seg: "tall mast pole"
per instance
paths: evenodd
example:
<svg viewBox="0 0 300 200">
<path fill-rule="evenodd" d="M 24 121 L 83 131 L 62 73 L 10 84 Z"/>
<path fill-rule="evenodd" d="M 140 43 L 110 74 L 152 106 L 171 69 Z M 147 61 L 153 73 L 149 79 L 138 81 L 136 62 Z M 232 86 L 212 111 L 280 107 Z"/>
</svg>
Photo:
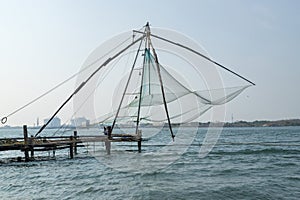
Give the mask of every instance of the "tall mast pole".
<svg viewBox="0 0 300 200">
<path fill-rule="evenodd" d="M 142 71 L 141 76 L 142 76 L 141 81 L 140 89 L 139 93 L 139 97 L 138 110 L 136 124 L 136 134 L 138 134 L 138 131 L 140 119 L 141 104 L 142 98 L 143 87 L 144 75 L 144 71 L 146 59 L 147 45 L 149 48 L 149 44 L 148 35 L 150 38 L 149 26 L 148 21 L 145 27 L 145 31 L 146 35 L 145 40 L 145 47 L 143 63 Z"/>
<path fill-rule="evenodd" d="M 113 122 L 111 130 L 112 132 L 114 127 L 119 114 L 119 112 L 121 108 L 125 95 L 129 85 L 130 80 L 132 76 L 133 71 L 136 64 L 137 59 L 140 51 L 141 46 L 143 42 L 143 41 L 142 39 L 140 43 L 137 51 L 136 54 L 131 70 L 126 84 L 119 104 L 118 109 Z"/>
<path fill-rule="evenodd" d="M 173 140 L 174 142 L 175 135 L 173 133 L 172 127 L 170 119 L 167 105 L 166 101 L 164 88 L 162 78 L 160 71 L 160 68 L 158 58 L 155 50 L 152 43 L 151 42 L 151 37 L 150 39 L 151 34 L 149 25 L 147 22 L 146 29 L 148 26 L 148 29 L 146 37 L 148 41 L 149 49 L 150 51 L 150 47 L 151 45 L 154 56 L 157 69 L 157 71 L 160 83 L 161 89 L 163 100 L 165 110 L 168 122 L 168 124 L 171 134 Z"/>
</svg>

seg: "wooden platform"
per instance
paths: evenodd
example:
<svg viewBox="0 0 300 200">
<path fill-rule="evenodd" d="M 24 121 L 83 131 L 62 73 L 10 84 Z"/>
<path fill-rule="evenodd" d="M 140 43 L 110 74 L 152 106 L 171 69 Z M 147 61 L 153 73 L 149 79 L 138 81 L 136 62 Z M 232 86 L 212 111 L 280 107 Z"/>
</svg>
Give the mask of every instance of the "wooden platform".
<svg viewBox="0 0 300 200">
<path fill-rule="evenodd" d="M 104 142 L 105 144 L 107 153 L 110 154 L 110 150 L 111 142 L 137 142 L 138 150 L 141 153 L 141 140 L 142 142 L 141 132 L 138 134 L 112 134 L 108 136 L 104 135 L 94 136 L 96 135 L 88 136 L 77 136 L 77 131 L 74 131 L 74 134 L 71 136 L 45 137 L 28 137 L 27 132 L 27 128 L 25 125 L 23 128 L 24 134 L 24 138 L 6 138 L 0 139 L 0 151 L 4 151 L 17 150 L 24 152 L 25 161 L 29 161 L 34 159 L 34 151 L 46 151 L 63 149 L 70 148 L 70 158 L 74 158 L 74 154 L 77 154 L 77 148 L 82 147 L 84 143 L 97 142 Z M 29 151 L 31 155 L 29 156 Z"/>
</svg>

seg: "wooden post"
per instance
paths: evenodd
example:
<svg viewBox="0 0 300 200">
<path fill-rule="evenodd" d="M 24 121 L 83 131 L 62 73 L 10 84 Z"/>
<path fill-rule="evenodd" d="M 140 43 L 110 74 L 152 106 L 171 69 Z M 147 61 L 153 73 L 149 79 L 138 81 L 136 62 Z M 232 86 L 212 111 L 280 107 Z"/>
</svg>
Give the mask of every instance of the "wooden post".
<svg viewBox="0 0 300 200">
<path fill-rule="evenodd" d="M 28 138 L 27 125 L 23 125 L 24 142 L 24 146 L 25 148 L 24 147 L 25 162 L 28 162 L 29 160 L 28 145 Z"/>
<path fill-rule="evenodd" d="M 70 157 L 72 160 L 74 156 L 73 151 L 74 153 L 73 148 L 73 143 L 74 145 L 73 140 L 73 136 L 70 136 L 70 142 L 71 140 L 70 147 Z"/>
<path fill-rule="evenodd" d="M 29 140 L 29 144 L 31 153 L 31 159 L 34 159 L 34 146 L 33 142 L 34 144 L 34 139 L 32 135 L 31 136 Z"/>
<path fill-rule="evenodd" d="M 112 130 L 111 126 L 108 126 L 107 129 L 108 139 L 112 139 Z"/>
<path fill-rule="evenodd" d="M 142 138 L 142 134 L 141 130 L 138 130 L 137 134 L 138 142 L 138 152 L 141 153 L 141 148 Z"/>
<path fill-rule="evenodd" d="M 108 155 L 110 155 L 111 149 L 111 143 L 112 142 L 108 141 L 112 139 L 112 130 L 111 126 L 108 126 L 107 129 L 108 140 L 106 141 L 105 142 L 106 150 Z"/>
<path fill-rule="evenodd" d="M 139 140 L 138 143 L 138 152 L 141 153 L 141 140 Z"/>
<path fill-rule="evenodd" d="M 74 154 L 77 155 L 78 154 L 77 151 L 77 143 L 76 141 L 75 143 L 74 150 Z M 77 142 L 77 132 L 77 131 L 74 131 L 74 137 Z"/>
<path fill-rule="evenodd" d="M 106 149 L 108 155 L 110 155 L 111 147 L 111 142 L 109 141 L 105 141 L 105 145 Z"/>
</svg>

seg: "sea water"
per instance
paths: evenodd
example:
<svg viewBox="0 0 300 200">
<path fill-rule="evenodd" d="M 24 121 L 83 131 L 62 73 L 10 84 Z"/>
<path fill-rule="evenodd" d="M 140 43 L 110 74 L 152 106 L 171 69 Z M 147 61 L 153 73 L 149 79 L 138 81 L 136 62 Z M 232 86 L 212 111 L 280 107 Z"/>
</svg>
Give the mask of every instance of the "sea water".
<svg viewBox="0 0 300 200">
<path fill-rule="evenodd" d="M 104 155 L 96 157 L 92 154 L 87 153 L 88 149 L 82 147 L 74 159 L 69 159 L 66 151 L 57 152 L 56 158 L 49 151 L 49 159 L 45 161 L 23 162 L 1 162 L 0 167 L 0 199 L 141 199 L 296 199 L 300 199 L 300 127 L 263 127 L 261 128 L 224 128 L 216 144 L 208 155 L 204 157 L 199 157 L 199 151 L 206 133 L 207 128 L 200 128 L 191 144 L 182 152 L 176 154 L 177 158 L 157 170 L 146 170 L 140 170 L 138 164 L 130 165 L 125 163 L 135 163 L 137 159 L 144 157 L 150 158 L 152 163 L 143 162 L 139 164 L 151 166 L 154 162 L 160 163 L 160 159 L 167 160 L 173 156 L 172 152 L 158 156 L 160 151 L 154 148 L 161 148 L 165 145 L 160 143 L 159 138 L 166 141 L 169 137 L 168 128 L 161 131 L 167 138 L 153 136 L 154 139 L 142 143 L 142 153 L 127 151 L 129 149 L 137 149 L 136 145 L 122 146 L 120 150 L 116 150 L 112 147 L 111 155 Z M 22 137 L 22 129 L 0 129 L 0 138 L 12 136 Z M 108 163 L 117 157 L 123 168 L 119 170 Z M 20 152 L 0 152 L 2 161 L 8 154 L 11 156 Z M 126 170 L 127 165 L 134 169 L 134 165 L 138 171 Z M 189 127 L 182 130 L 189 134 Z"/>
</svg>

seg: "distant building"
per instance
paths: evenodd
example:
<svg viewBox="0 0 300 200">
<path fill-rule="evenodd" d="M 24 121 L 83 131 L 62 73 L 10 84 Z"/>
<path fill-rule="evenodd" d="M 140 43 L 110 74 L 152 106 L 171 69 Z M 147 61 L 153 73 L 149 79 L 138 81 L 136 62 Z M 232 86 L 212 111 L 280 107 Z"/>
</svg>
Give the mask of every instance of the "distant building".
<svg viewBox="0 0 300 200">
<path fill-rule="evenodd" d="M 57 117 L 54 117 L 48 125 L 47 127 L 50 128 L 54 128 L 62 126 L 61 125 L 61 119 Z M 44 119 L 44 124 L 46 124 L 49 120 L 50 119 Z"/>
<path fill-rule="evenodd" d="M 90 120 L 89 120 L 84 117 L 79 117 L 71 120 L 71 125 L 75 127 L 88 127 L 90 124 Z"/>
</svg>

